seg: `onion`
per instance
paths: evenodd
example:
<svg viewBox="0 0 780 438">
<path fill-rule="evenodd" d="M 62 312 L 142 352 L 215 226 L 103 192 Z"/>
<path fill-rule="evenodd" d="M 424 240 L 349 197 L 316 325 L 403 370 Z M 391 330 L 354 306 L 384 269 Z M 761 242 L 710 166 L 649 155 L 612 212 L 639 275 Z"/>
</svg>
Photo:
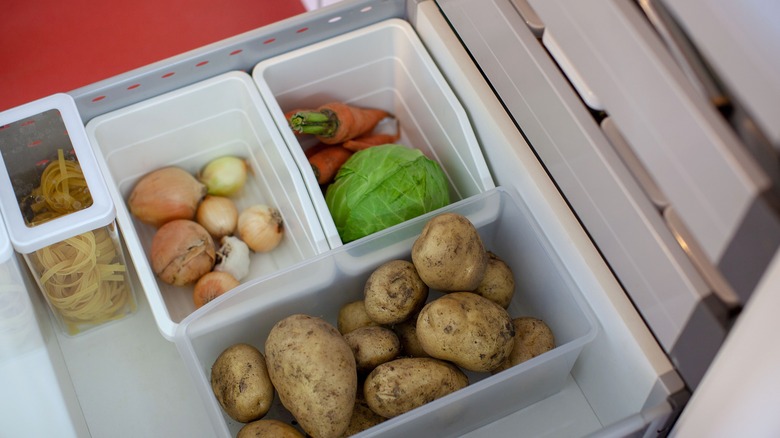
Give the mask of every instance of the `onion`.
<svg viewBox="0 0 780 438">
<path fill-rule="evenodd" d="M 220 196 L 231 196 L 238 192 L 244 185 L 247 179 L 248 167 L 246 161 L 240 158 L 231 156 L 225 156 L 213 160 L 206 164 L 200 173 L 198 178 L 207 188 L 208 194 Z"/>
<path fill-rule="evenodd" d="M 203 200 L 198 207 L 196 215 L 196 221 L 204 227 L 215 239 L 219 239 L 234 232 L 237 225 L 238 211 L 234 203 L 230 198 L 218 196 L 207 195 Z"/>
<path fill-rule="evenodd" d="M 214 268 L 215 271 L 220 271 L 229 273 L 237 280 L 242 280 L 248 275 L 250 266 L 250 250 L 246 243 L 234 236 L 224 236 L 221 240 L 221 245 L 217 252 L 217 262 Z"/>
<path fill-rule="evenodd" d="M 166 283 L 179 286 L 193 283 L 213 268 L 216 259 L 214 242 L 206 229 L 194 221 L 180 219 L 168 222 L 158 229 L 153 238 L 151 249 L 151 261 L 153 270 L 162 281 Z"/>
<path fill-rule="evenodd" d="M 129 197 L 128 201 L 130 212 L 142 222 L 158 227 L 169 221 L 177 219 L 194 219 L 199 201 L 206 195 L 206 187 L 185 170 L 173 166 L 159 169 L 151 172 L 142 177 L 135 186 Z"/>
<path fill-rule="evenodd" d="M 239 285 L 241 283 L 228 273 L 212 271 L 201 277 L 195 284 L 193 292 L 193 301 L 197 309 L 219 296 Z"/>
<path fill-rule="evenodd" d="M 263 204 L 252 206 L 241 212 L 238 219 L 238 233 L 240 238 L 255 252 L 268 252 L 275 248 L 280 242 L 284 233 L 283 221 L 280 212 L 276 209 Z"/>
</svg>

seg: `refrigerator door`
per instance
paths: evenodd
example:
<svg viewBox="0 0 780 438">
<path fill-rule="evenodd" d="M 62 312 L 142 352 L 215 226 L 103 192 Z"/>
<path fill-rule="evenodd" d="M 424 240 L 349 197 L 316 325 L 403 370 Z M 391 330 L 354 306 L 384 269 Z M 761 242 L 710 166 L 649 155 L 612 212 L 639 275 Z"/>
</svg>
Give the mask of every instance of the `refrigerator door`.
<svg viewBox="0 0 780 438">
<path fill-rule="evenodd" d="M 526 25 L 509 0 L 474 1 L 470 0 L 438 0 L 441 9 L 529 144 L 584 227 L 665 351 L 669 354 L 688 385 L 695 387 L 725 336 L 729 305 L 715 293 L 712 286 L 702 276 L 664 220 L 657 203 L 666 201 L 648 197 L 649 190 L 640 184 L 612 143 L 626 137 L 621 126 L 594 116 L 541 42 Z M 496 169 L 497 180 L 510 177 L 511 172 Z M 491 164 L 504 161 L 491 159 L 492 149 L 486 146 L 485 151 Z M 599 100 L 609 103 L 600 93 L 596 93 Z M 661 193 L 672 202 L 672 198 L 665 190 Z"/>
</svg>

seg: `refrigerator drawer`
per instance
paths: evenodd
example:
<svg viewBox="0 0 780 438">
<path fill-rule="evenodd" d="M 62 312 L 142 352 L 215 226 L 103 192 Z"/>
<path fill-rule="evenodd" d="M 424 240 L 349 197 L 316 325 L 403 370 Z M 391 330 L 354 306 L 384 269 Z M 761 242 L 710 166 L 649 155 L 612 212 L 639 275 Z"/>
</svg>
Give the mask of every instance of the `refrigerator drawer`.
<svg viewBox="0 0 780 438">
<path fill-rule="evenodd" d="M 234 70 L 249 71 L 262 60 L 394 17 L 409 21 L 465 110 L 495 184 L 525 205 L 529 220 L 539 226 L 535 231 L 549 243 L 549 256 L 568 274 L 594 318 L 596 332 L 562 381 L 562 389 L 528 406 L 514 409 L 487 425 L 476 422 L 451 434 L 471 436 L 526 436 L 619 436 L 661 433 L 688 396 L 685 384 L 664 350 L 663 340 L 648 327 L 613 270 L 583 225 L 577 206 L 561 194 L 561 181 L 551 179 L 550 164 L 541 162 L 537 145 L 546 144 L 535 132 L 551 136 L 550 125 L 534 124 L 534 116 L 522 121 L 493 91 L 504 84 L 492 78 L 487 82 L 459 25 L 451 28 L 459 18 L 481 20 L 478 14 L 455 16 L 460 2 L 424 0 L 346 0 L 338 4 L 279 22 L 71 92 L 85 124 L 95 117 Z M 206 405 L 214 401 L 201 399 L 174 344 L 162 338 L 156 329 L 148 301 L 141 298 L 137 315 L 83 341 L 57 337 L 91 436 L 214 436 Z M 522 102 L 534 110 L 538 121 L 559 117 L 555 127 L 575 139 L 597 134 L 599 127 L 584 123 L 566 106 L 569 96 L 540 87 L 538 95 L 522 93 Z M 707 288 L 696 283 L 682 295 L 684 313 L 693 312 Z M 549 68 L 539 63 L 544 54 L 513 52 L 511 56 L 542 74 Z M 502 29 L 511 29 L 512 9 L 501 15 L 503 1 L 490 1 L 483 8 L 485 13 L 498 12 Z M 691 267 L 673 262 L 648 275 L 676 275 Z M 127 408 L 112 405 L 105 401 L 118 399 L 120 394 Z M 652 244 L 659 239 L 652 230 L 643 229 Z M 493 49 L 518 48 L 512 40 Z M 138 273 L 132 271 L 136 287 L 140 289 Z M 201 373 L 210 364 L 200 363 Z"/>
</svg>

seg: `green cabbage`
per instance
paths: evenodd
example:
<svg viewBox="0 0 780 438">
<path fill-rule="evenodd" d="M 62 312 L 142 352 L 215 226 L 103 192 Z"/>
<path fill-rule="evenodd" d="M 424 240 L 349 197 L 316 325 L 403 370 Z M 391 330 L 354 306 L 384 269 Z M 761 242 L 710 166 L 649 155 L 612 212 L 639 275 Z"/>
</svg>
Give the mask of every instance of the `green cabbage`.
<svg viewBox="0 0 780 438">
<path fill-rule="evenodd" d="M 450 203 L 447 179 L 438 163 L 429 159 L 418 150 L 400 145 L 389 144 L 369 148 L 355 153 L 340 169 L 334 181 L 326 190 L 326 202 L 342 241 L 346 243 L 444 206 Z"/>
</svg>

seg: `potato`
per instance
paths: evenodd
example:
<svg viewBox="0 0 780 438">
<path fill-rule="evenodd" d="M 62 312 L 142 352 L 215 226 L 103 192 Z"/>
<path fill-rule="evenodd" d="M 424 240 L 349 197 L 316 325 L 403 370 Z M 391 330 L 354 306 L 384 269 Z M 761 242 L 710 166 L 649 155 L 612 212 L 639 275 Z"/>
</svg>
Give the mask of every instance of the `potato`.
<svg viewBox="0 0 780 438">
<path fill-rule="evenodd" d="M 484 276 L 478 287 L 473 291 L 476 293 L 495 302 L 507 309 L 515 293 L 515 284 L 513 272 L 509 266 L 495 254 L 487 251 L 488 260 Z"/>
<path fill-rule="evenodd" d="M 389 361 L 397 357 L 401 350 L 400 342 L 396 334 L 391 330 L 387 328 L 379 326 L 368 326 L 356 329 L 344 335 L 345 340 L 352 350 L 355 356 L 356 364 L 358 371 L 369 371 L 382 363 Z"/>
<path fill-rule="evenodd" d="M 454 292 L 445 295 L 427 304 L 420 313 L 416 328 L 419 340 L 424 350 L 434 358 L 450 361 L 467 370 L 482 372 L 487 372 L 499 366 L 511 353 L 515 333 L 511 318 L 506 309 L 483 297 L 471 292 Z"/>
<path fill-rule="evenodd" d="M 458 368 L 447 362 L 432 358 L 400 358 L 377 366 L 368 376 L 364 384 L 364 391 L 366 402 L 372 411 L 386 418 L 391 418 L 402 414 L 460 389 L 468 385 L 468 377 Z"/>
<path fill-rule="evenodd" d="M 426 223 L 420 235 L 413 244 L 411 257 L 420 277 L 432 289 L 443 291 L 472 291 L 478 287 L 486 269 L 488 257 L 480 237 L 474 225 L 464 216 L 454 213 L 444 213 L 434 217 Z"/>
<path fill-rule="evenodd" d="M 530 317 L 521 317 L 513 319 L 513 325 L 515 329 L 515 333 L 512 350 L 508 358 L 503 362 L 492 372 L 496 373 L 523 362 L 555 348 L 555 340 L 552 331 L 548 325 L 538 318 Z"/>
<path fill-rule="evenodd" d="M 340 308 L 337 320 L 337 327 L 340 333 L 346 334 L 360 327 L 369 326 L 375 326 L 379 324 L 370 319 L 365 309 L 365 304 L 363 300 L 358 300 L 346 304 Z"/>
<path fill-rule="evenodd" d="M 296 419 L 305 432 L 315 438 L 339 437 L 344 433 L 350 421 L 355 400 L 357 385 L 357 375 L 355 359 L 351 349 L 337 329 L 323 319 L 303 314 L 296 314 L 287 317 L 276 323 L 271 330 L 266 341 L 265 348 L 269 375 L 283 405 Z"/>
<path fill-rule="evenodd" d="M 372 411 L 367 404 L 363 395 L 362 385 L 359 385 L 357 396 L 351 420 L 349 425 L 343 436 L 345 438 L 359 433 L 385 421 L 386 421 L 386 418 L 379 415 Z"/>
<path fill-rule="evenodd" d="M 393 326 L 393 330 L 399 339 L 401 347 L 401 354 L 412 357 L 430 357 L 430 355 L 424 351 L 418 339 L 416 331 L 417 317 L 420 314 L 416 314 L 404 321 Z"/>
<path fill-rule="evenodd" d="M 240 429 L 236 438 L 263 438 L 267 437 L 282 438 L 304 438 L 305 436 L 294 427 L 286 423 L 277 420 L 269 419 L 260 419 L 247 424 Z"/>
<path fill-rule="evenodd" d="M 366 282 L 364 289 L 364 301 L 367 314 L 374 321 L 380 324 L 394 324 L 405 320 L 422 308 L 428 296 L 428 287 L 421 279 L 412 263 L 405 260 L 392 260 L 383 264 L 374 270 Z"/>
<path fill-rule="evenodd" d="M 244 423 L 258 419 L 264 416 L 270 408 L 274 397 L 274 388 L 269 377 L 265 359 L 261 352 L 251 345 L 240 343 L 231 346 L 224 350 L 215 361 L 211 369 L 211 387 L 218 401 L 226 413 L 235 420 Z"/>
</svg>

